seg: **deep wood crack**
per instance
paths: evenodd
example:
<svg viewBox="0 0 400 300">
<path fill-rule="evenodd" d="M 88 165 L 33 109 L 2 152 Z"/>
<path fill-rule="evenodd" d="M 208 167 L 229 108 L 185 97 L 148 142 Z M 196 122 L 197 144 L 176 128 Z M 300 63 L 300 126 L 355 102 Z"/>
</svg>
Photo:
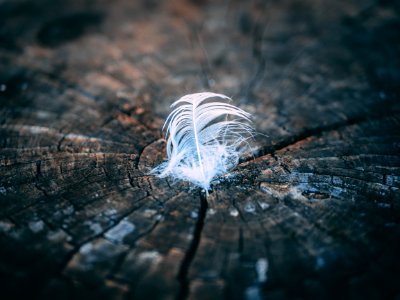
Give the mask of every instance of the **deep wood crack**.
<svg viewBox="0 0 400 300">
<path fill-rule="evenodd" d="M 261 147 L 256 154 L 252 157 L 247 158 L 239 163 L 247 162 L 266 155 L 274 155 L 278 151 L 295 144 L 301 141 L 311 137 L 317 137 L 327 132 L 333 131 L 345 127 L 369 121 L 379 120 L 384 119 L 388 117 L 388 115 L 381 112 L 377 112 L 366 115 L 361 115 L 352 117 L 343 122 L 338 122 L 330 124 L 313 128 L 307 128 L 302 131 L 287 138 L 279 142 L 274 145 L 270 145 L 265 147 Z M 395 113 L 396 112 L 392 111 L 391 113 L 394 117 Z M 390 103 L 388 103 L 388 107 L 390 107 Z"/>
<path fill-rule="evenodd" d="M 200 242 L 203 229 L 208 206 L 207 198 L 205 193 L 202 190 L 200 193 L 200 205 L 197 222 L 194 229 L 193 238 L 189 247 L 181 264 L 177 278 L 180 284 L 180 288 L 176 298 L 176 300 L 182 300 L 187 299 L 190 292 L 189 288 L 189 284 L 188 273 L 190 266 L 195 256 Z"/>
</svg>

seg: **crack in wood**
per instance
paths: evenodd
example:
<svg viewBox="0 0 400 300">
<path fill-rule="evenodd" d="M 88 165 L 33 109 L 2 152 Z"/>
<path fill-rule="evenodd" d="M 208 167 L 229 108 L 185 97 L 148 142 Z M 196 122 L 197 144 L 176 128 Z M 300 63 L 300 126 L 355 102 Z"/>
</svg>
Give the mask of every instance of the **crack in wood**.
<svg viewBox="0 0 400 300">
<path fill-rule="evenodd" d="M 262 157 L 268 155 L 274 155 L 278 151 L 284 149 L 308 138 L 312 137 L 316 137 L 328 132 L 334 131 L 342 128 L 366 122 L 381 120 L 389 117 L 387 114 L 373 112 L 373 113 L 351 117 L 343 122 L 337 122 L 330 124 L 313 128 L 307 128 L 302 131 L 287 138 L 273 145 L 260 148 L 254 156 L 240 161 L 240 163 L 245 162 L 253 161 L 254 159 Z M 390 111 L 394 114 L 396 112 Z"/>
<path fill-rule="evenodd" d="M 62 152 L 61 146 L 68 134 L 64 134 L 60 140 L 58 142 L 57 146 L 57 150 L 58 152 Z"/>
<path fill-rule="evenodd" d="M 46 190 L 41 187 L 40 187 L 38 183 L 34 183 L 36 184 L 34 185 L 36 189 L 37 189 L 43 193 L 45 197 L 50 198 L 49 194 L 46 192 Z M 35 200 L 34 204 L 35 204 L 39 202 L 40 200 L 36 202 Z"/>
<path fill-rule="evenodd" d="M 202 191 L 200 191 L 200 205 L 199 209 L 198 218 L 194 229 L 193 236 L 191 243 L 184 257 L 178 272 L 177 279 L 180 285 L 179 291 L 176 297 L 176 300 L 182 300 L 187 299 L 190 292 L 188 275 L 189 269 L 198 249 L 203 229 L 208 207 L 208 203 L 206 194 Z"/>
<path fill-rule="evenodd" d="M 41 172 L 41 160 L 37 160 L 39 161 L 36 161 L 36 179 L 37 179 L 42 175 Z"/>
<path fill-rule="evenodd" d="M 42 176 L 41 166 L 42 162 L 42 160 L 38 160 L 35 162 L 36 168 L 35 181 L 36 181 L 34 185 L 36 189 L 37 189 L 43 193 L 46 198 L 50 198 L 49 194 L 47 193 L 45 189 L 40 186 L 39 185 L 39 181 Z M 37 201 L 34 202 L 37 203 Z"/>
</svg>

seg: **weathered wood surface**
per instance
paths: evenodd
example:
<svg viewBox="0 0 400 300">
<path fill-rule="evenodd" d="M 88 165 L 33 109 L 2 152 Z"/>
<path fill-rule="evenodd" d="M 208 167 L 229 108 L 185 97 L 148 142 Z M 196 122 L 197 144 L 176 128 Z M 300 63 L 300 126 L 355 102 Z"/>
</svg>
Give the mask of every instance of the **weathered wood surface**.
<svg viewBox="0 0 400 300">
<path fill-rule="evenodd" d="M 400 156 L 400 5 L 394 1 L 324 1 L 320 0 L 252 1 L 104 1 L 2 0 L 0 7 L 0 298 L 8 299 L 186 299 L 400 299 Z M 185 93 L 209 90 L 230 95 L 240 107 L 254 114 L 257 130 L 266 135 L 257 137 L 255 157 L 246 159 L 232 172 L 218 179 L 208 199 L 197 189 L 188 184 L 147 176 L 148 170 L 164 158 L 164 145 L 160 130 L 172 101 Z"/>
</svg>

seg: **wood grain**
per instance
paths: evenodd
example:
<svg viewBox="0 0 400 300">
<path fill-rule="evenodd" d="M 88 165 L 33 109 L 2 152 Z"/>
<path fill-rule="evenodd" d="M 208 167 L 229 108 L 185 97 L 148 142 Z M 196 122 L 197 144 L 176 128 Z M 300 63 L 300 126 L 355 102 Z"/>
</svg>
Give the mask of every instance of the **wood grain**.
<svg viewBox="0 0 400 300">
<path fill-rule="evenodd" d="M 252 1 L 99 1 L 2 0 L 0 4 L 0 270 L 2 299 L 244 299 L 398 299 L 400 271 L 400 101 L 400 6 L 393 1 L 320 1 L 316 0 Z M 237 168 L 215 180 L 209 196 L 187 183 L 149 177 L 148 172 L 166 157 L 160 130 L 173 100 L 185 94 L 207 90 L 227 94 L 243 109 L 253 114 L 257 132 L 253 156 L 244 157 Z"/>
</svg>

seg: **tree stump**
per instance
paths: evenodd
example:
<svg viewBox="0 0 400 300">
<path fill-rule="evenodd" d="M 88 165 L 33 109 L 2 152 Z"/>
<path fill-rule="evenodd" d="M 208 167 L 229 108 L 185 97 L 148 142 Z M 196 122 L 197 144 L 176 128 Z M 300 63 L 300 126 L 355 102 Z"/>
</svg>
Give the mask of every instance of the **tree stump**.
<svg viewBox="0 0 400 300">
<path fill-rule="evenodd" d="M 102 1 L 2 0 L 0 6 L 0 268 L 2 299 L 390 299 L 400 298 L 400 224 L 400 6 L 393 1 L 319 1 L 315 0 L 253 1 Z M 232 96 L 236 105 L 253 114 L 258 135 L 254 147 L 254 157 L 246 157 L 234 170 L 215 180 L 209 196 L 186 182 L 177 182 L 148 175 L 150 170 L 166 157 L 161 129 L 172 102 L 186 93 L 212 91 Z"/>
</svg>

